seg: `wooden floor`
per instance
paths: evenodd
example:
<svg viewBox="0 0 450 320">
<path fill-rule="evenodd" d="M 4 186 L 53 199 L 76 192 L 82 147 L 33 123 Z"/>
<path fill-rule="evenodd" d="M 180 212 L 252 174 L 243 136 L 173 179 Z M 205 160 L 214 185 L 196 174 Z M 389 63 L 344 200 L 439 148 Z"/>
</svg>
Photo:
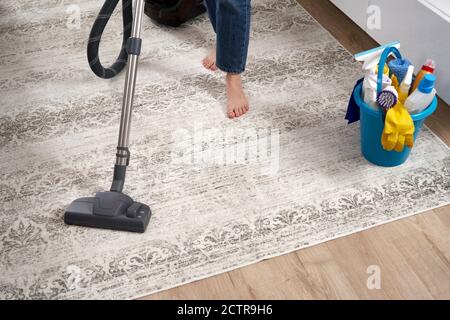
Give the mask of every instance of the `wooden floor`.
<svg viewBox="0 0 450 320">
<path fill-rule="evenodd" d="M 146 297 L 143 299 L 450 299 L 450 206 L 448 206 L 325 243 L 265 261 Z M 307 10 L 352 53 L 360 52 L 379 45 L 327 0 L 297 0 Z M 427 122 L 428 126 L 450 146 L 450 107 L 441 101 L 438 110 Z M 367 289 L 367 268 L 372 265 L 380 266 L 381 288 L 373 290 Z"/>
</svg>

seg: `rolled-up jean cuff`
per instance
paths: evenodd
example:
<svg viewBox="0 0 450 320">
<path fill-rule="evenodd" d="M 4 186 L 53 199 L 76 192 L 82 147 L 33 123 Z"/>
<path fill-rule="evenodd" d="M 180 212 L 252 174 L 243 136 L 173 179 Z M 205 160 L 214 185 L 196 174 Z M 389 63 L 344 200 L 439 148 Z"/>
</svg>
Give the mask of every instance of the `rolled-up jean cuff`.
<svg viewBox="0 0 450 320">
<path fill-rule="evenodd" d="M 245 70 L 245 68 L 239 69 L 225 67 L 216 62 L 216 66 L 222 71 L 228 73 L 236 74 L 240 74 L 244 72 Z"/>
</svg>

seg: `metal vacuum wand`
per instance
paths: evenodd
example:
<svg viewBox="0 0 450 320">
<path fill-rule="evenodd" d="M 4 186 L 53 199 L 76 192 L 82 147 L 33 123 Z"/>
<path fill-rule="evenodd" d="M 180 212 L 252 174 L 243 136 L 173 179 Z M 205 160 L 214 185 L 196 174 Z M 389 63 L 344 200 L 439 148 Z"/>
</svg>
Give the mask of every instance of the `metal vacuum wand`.
<svg viewBox="0 0 450 320">
<path fill-rule="evenodd" d="M 145 0 L 136 0 L 136 7 L 132 27 L 131 35 L 126 44 L 126 48 L 128 55 L 128 63 L 125 80 L 121 117 L 115 167 L 113 182 L 111 187 L 111 191 L 122 192 L 125 181 L 126 168 L 128 165 L 130 160 L 129 141 L 132 112 L 138 64 L 142 41 L 140 37 L 142 26 L 142 19 L 144 11 Z"/>
<path fill-rule="evenodd" d="M 129 145 L 129 139 L 131 118 L 136 81 L 137 75 L 137 71 L 139 56 L 140 55 L 141 41 L 140 37 L 142 25 L 142 20 L 144 9 L 144 0 L 137 0 L 134 18 L 133 20 L 131 36 L 127 43 L 128 58 L 128 63 L 125 82 L 120 126 L 118 144 L 118 153 L 115 164 L 123 166 L 128 164 L 126 159 L 130 155 L 122 150 L 128 149 Z"/>
</svg>

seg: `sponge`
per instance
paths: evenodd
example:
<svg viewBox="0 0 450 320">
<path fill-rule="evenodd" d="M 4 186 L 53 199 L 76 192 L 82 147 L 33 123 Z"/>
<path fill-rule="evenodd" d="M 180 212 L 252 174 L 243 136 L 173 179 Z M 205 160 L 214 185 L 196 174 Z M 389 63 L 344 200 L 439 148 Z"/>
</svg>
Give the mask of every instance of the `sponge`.
<svg viewBox="0 0 450 320">
<path fill-rule="evenodd" d="M 413 64 L 409 60 L 405 59 L 396 59 L 391 61 L 390 61 L 388 65 L 391 71 L 396 77 L 399 83 L 402 83 L 407 73 L 409 66 Z"/>
</svg>

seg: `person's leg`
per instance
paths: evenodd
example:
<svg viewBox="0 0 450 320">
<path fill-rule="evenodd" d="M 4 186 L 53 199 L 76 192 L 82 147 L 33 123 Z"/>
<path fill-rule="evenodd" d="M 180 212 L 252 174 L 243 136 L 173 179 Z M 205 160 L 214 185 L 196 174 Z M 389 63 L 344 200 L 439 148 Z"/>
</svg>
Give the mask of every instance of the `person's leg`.
<svg viewBox="0 0 450 320">
<path fill-rule="evenodd" d="M 251 11 L 250 0 L 216 0 L 216 13 L 215 22 L 217 38 L 217 43 L 216 66 L 223 71 L 227 72 L 226 80 L 227 82 L 227 94 L 228 98 L 227 113 L 230 118 L 238 117 L 247 112 L 249 108 L 247 99 L 242 86 L 241 74 L 245 69 L 247 58 L 250 28 L 250 13 Z"/>
<path fill-rule="evenodd" d="M 204 0 L 203 3 L 205 6 L 207 10 L 207 12 L 209 16 L 210 21 L 215 32 L 216 30 L 216 15 L 217 5 L 216 7 L 217 0 Z"/>
<path fill-rule="evenodd" d="M 245 69 L 249 42 L 250 20 L 250 0 L 216 0 L 216 6 L 215 29 L 217 36 L 217 66 L 223 71 L 236 74 L 242 73 Z"/>
<path fill-rule="evenodd" d="M 214 31 L 216 31 L 216 22 L 217 0 L 204 0 L 204 4 L 207 9 L 210 21 L 213 27 Z M 205 68 L 210 70 L 213 71 L 217 71 L 216 60 L 216 48 L 214 47 L 208 55 L 203 59 L 202 63 Z"/>
</svg>

